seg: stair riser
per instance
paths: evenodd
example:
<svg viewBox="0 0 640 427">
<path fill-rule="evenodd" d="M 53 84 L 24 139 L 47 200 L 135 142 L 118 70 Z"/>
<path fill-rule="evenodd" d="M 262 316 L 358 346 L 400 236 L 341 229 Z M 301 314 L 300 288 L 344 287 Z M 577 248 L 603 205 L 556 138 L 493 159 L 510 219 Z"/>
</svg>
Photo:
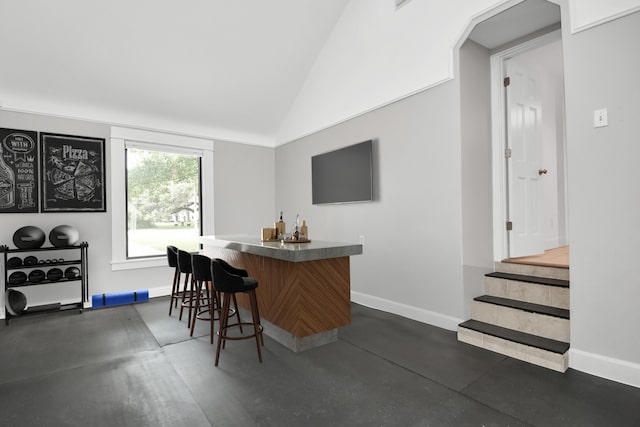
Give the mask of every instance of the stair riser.
<svg viewBox="0 0 640 427">
<path fill-rule="evenodd" d="M 458 340 L 485 349 L 533 364 L 564 373 L 568 367 L 568 352 L 561 354 L 551 352 L 534 347 L 528 346 L 489 335 L 465 328 L 459 326 L 458 331 Z"/>
<path fill-rule="evenodd" d="M 569 280 L 569 269 L 557 268 L 510 263 L 496 262 L 495 265 L 495 271 L 500 272 L 518 274 L 540 277 L 544 277 L 565 280 Z"/>
<path fill-rule="evenodd" d="M 484 287 L 487 295 L 506 298 L 554 307 L 570 310 L 570 295 L 569 288 L 536 284 L 491 277 L 484 277 Z"/>
<path fill-rule="evenodd" d="M 472 301 L 471 308 L 471 319 L 510 329 L 559 341 L 570 342 L 570 324 L 569 320 L 537 313 L 533 313 L 508 307 L 476 301 Z"/>
</svg>

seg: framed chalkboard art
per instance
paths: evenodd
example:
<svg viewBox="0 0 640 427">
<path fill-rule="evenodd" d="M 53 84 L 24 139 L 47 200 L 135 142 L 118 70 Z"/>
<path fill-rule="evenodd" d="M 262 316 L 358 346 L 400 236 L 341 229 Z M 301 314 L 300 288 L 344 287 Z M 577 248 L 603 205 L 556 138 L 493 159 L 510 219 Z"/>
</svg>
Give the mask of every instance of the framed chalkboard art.
<svg viewBox="0 0 640 427">
<path fill-rule="evenodd" d="M 0 213 L 38 213 L 39 181 L 38 170 L 39 160 L 37 138 L 37 131 L 32 131 L 0 128 Z"/>
<path fill-rule="evenodd" d="M 40 141 L 42 161 L 42 187 L 41 212 L 106 212 L 105 165 L 105 139 L 48 133 L 40 133 Z"/>
</svg>

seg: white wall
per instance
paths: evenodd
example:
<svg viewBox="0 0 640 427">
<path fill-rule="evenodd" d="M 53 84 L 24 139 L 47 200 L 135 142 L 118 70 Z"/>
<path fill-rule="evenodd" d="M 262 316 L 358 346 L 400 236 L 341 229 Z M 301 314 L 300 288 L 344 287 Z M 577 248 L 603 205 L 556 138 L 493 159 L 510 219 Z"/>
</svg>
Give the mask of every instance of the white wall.
<svg viewBox="0 0 640 427">
<path fill-rule="evenodd" d="M 571 27 L 574 32 L 580 31 L 608 21 L 640 9 L 640 0 L 609 0 L 605 1 L 599 0 L 569 0 L 571 11 Z"/>
<path fill-rule="evenodd" d="M 130 290 L 147 289 L 154 295 L 169 291 L 172 275 L 170 268 L 162 267 L 115 271 L 111 269 L 111 208 L 110 167 L 111 163 L 109 146 L 110 126 L 104 124 L 22 113 L 8 112 L 0 109 L 0 127 L 98 137 L 106 139 L 107 189 L 107 213 L 64 213 L 16 214 L 4 213 L 0 215 L 0 243 L 13 247 L 12 238 L 14 231 L 25 225 L 36 225 L 47 233 L 58 224 L 71 224 L 79 230 L 82 240 L 89 243 L 88 255 L 89 269 L 89 295 Z M 272 220 L 274 209 L 274 149 L 224 142 L 216 142 L 214 156 L 215 167 L 214 174 L 214 208 L 215 232 L 219 234 L 236 233 L 252 233 L 257 235 L 261 227 Z M 42 287 L 34 291 L 27 291 L 30 304 L 51 302 L 60 295 L 54 295 L 59 289 L 50 287 Z M 65 290 L 66 299 L 75 298 L 80 289 L 76 286 Z"/>
<path fill-rule="evenodd" d="M 398 99 L 452 77 L 452 49 L 471 16 L 494 4 L 496 0 L 452 1 L 436 1 L 414 0 L 396 11 L 395 2 L 388 0 L 350 0 L 320 53 L 295 102 L 283 123 L 277 137 L 277 143 L 285 143 Z"/>
<path fill-rule="evenodd" d="M 297 213 L 307 220 L 311 239 L 357 243 L 364 235 L 364 254 L 351 258 L 351 284 L 354 301 L 453 330 L 464 316 L 461 261 L 462 256 L 460 188 L 461 184 L 459 130 L 457 119 L 457 88 L 450 82 L 442 85 L 276 149 L 276 208 L 284 210 L 286 223 L 291 224 Z M 311 205 L 311 156 L 374 138 L 374 202 L 331 205 Z"/>
<path fill-rule="evenodd" d="M 454 77 L 453 64 L 453 49 L 461 34 L 472 19 L 499 5 L 516 4 L 516 0 L 441 0 L 437 1 L 415 0 L 396 11 L 392 0 L 350 0 L 316 60 L 290 111 L 282 123 L 275 144 L 285 143 L 325 128 Z M 572 14 L 571 27 L 576 31 L 607 21 L 640 7 L 640 0 L 570 0 Z"/>
</svg>

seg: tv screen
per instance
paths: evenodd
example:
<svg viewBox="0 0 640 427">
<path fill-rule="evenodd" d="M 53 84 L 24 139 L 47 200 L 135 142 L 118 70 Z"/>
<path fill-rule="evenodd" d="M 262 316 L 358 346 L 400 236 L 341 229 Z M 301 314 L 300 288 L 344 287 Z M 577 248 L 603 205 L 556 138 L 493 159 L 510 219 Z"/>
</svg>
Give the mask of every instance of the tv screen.
<svg viewBox="0 0 640 427">
<path fill-rule="evenodd" d="M 372 188 L 372 141 L 370 140 L 326 153 L 312 156 L 312 204 L 322 204 L 373 201 Z"/>
</svg>

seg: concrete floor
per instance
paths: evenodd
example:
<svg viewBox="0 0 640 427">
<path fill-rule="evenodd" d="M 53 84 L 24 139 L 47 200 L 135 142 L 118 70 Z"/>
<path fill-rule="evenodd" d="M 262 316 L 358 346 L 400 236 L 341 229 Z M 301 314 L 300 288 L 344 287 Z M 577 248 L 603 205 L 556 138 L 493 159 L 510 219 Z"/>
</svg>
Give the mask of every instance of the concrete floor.
<svg viewBox="0 0 640 427">
<path fill-rule="evenodd" d="M 340 329 L 338 342 L 301 353 L 293 353 L 265 336 L 262 365 L 258 363 L 254 341 L 229 342 L 221 355 L 219 368 L 213 367 L 214 347 L 209 344 L 208 324 L 199 321 L 194 338 L 190 338 L 185 322 L 168 316 L 168 299 L 160 298 L 141 304 L 70 313 L 58 313 L 14 320 L 0 331 L 0 425 L 14 426 L 354 426 L 640 426 L 640 390 L 571 370 L 564 375 L 457 342 L 455 333 L 353 304 L 351 326 Z"/>
</svg>

